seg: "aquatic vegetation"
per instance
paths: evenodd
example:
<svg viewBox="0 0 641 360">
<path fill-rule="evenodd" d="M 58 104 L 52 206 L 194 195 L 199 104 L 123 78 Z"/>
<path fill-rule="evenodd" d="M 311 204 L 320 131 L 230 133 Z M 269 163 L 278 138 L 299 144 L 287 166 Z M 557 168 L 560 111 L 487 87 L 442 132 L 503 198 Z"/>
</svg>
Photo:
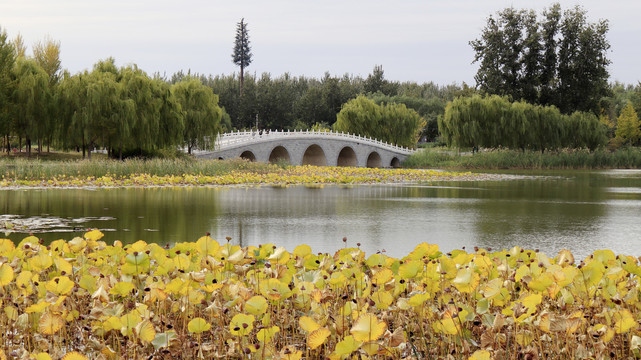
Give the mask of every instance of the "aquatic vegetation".
<svg viewBox="0 0 641 360">
<path fill-rule="evenodd" d="M 16 245 L 8 239 L 0 239 L 0 357 L 51 359 L 173 358 L 288 359 L 314 358 L 347 359 L 359 355 L 363 358 L 460 358 L 464 359 L 627 358 L 641 356 L 641 303 L 639 258 L 598 250 L 577 265 L 570 251 L 563 250 L 553 259 L 540 252 L 517 248 L 492 252 L 488 249 L 458 250 L 443 254 L 436 245 L 422 243 L 400 260 L 380 253 L 367 255 L 357 248 L 345 248 L 333 254 L 314 254 L 308 245 L 300 245 L 291 252 L 271 244 L 245 247 L 217 241 L 206 235 L 195 241 L 163 247 L 141 241 L 128 245 L 107 245 L 101 232 L 95 229 L 69 241 L 57 240 L 47 246 L 31 235 Z"/>
<path fill-rule="evenodd" d="M 64 175 L 43 179 L 32 178 L 22 179 L 4 175 L 0 181 L 0 188 L 31 187 L 49 188 L 62 187 L 119 187 L 138 186 L 142 187 L 157 186 L 209 186 L 232 185 L 289 185 L 312 184 L 358 184 L 426 182 L 445 180 L 464 180 L 477 178 L 480 176 L 469 173 L 446 172 L 433 170 L 399 169 L 385 169 L 341 167 L 294 166 L 283 168 L 272 166 L 245 169 L 238 168 L 218 174 L 210 175 L 199 173 L 187 173 L 176 175 L 154 175 L 146 173 L 135 173 L 119 176 L 109 174 L 101 176 L 70 176 Z"/>
</svg>

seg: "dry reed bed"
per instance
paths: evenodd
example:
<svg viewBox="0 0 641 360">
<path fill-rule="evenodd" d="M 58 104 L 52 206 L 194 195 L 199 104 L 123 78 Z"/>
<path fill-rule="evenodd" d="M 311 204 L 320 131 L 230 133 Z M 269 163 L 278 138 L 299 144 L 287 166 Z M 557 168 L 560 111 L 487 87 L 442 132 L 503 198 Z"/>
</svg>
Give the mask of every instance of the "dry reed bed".
<svg viewBox="0 0 641 360">
<path fill-rule="evenodd" d="M 400 260 L 379 253 L 367 255 L 357 248 L 346 248 L 333 254 L 316 254 L 305 244 L 289 252 L 272 244 L 242 248 L 228 241 L 218 242 L 208 236 L 169 247 L 144 243 L 106 245 L 101 232 L 94 230 L 69 241 L 58 240 L 46 245 L 31 235 L 15 246 L 10 240 L 0 240 L 0 358 L 45 359 L 279 359 L 351 358 L 400 359 L 618 359 L 638 357 L 641 346 L 640 312 L 639 259 L 601 250 L 575 265 L 571 252 L 563 250 L 553 259 L 540 252 L 518 248 L 496 251 L 490 249 L 458 250 L 443 255 L 436 245 L 421 244 Z"/>
</svg>

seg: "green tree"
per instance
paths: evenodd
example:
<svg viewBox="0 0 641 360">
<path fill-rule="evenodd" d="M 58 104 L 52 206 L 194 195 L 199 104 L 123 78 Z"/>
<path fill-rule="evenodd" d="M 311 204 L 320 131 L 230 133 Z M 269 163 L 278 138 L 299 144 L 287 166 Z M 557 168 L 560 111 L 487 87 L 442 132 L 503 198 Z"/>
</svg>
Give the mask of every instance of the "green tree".
<svg viewBox="0 0 641 360">
<path fill-rule="evenodd" d="M 390 82 L 384 78 L 384 73 L 382 65 L 375 65 L 372 74 L 369 74 L 364 82 L 363 86 L 366 93 L 373 93 L 380 92 L 388 96 L 392 96 L 396 95 L 399 87 L 398 83 Z"/>
<path fill-rule="evenodd" d="M 403 104 L 396 104 L 378 105 L 362 95 L 345 103 L 337 116 L 337 121 L 333 126 L 334 130 L 347 133 L 353 133 L 362 136 L 370 137 L 401 146 L 412 147 L 416 146 L 420 132 L 425 125 L 425 122 L 416 111 L 409 109 Z"/>
<path fill-rule="evenodd" d="M 44 41 L 40 41 L 35 44 L 33 48 L 33 57 L 36 62 L 47 74 L 49 78 L 49 89 L 53 98 L 49 105 L 48 118 L 43 120 L 46 127 L 46 134 L 45 139 L 47 142 L 47 151 L 49 151 L 49 146 L 53 135 L 56 122 L 59 121 L 59 112 L 57 106 L 58 102 L 56 98 L 57 92 L 55 88 L 59 84 L 61 70 L 60 49 L 60 42 L 47 37 Z M 39 143 L 39 150 L 41 150 L 43 144 Z"/>
<path fill-rule="evenodd" d="M 51 95 L 48 84 L 49 80 L 45 71 L 33 60 L 25 58 L 19 58 L 13 71 L 13 80 L 16 84 L 13 90 L 12 99 L 13 105 L 13 127 L 20 139 L 25 137 L 28 155 L 31 156 L 31 151 L 32 141 L 41 139 L 46 136 L 49 129 L 47 124 L 49 104 L 51 100 Z"/>
<path fill-rule="evenodd" d="M 606 36 L 608 29 L 608 23 L 605 19 L 594 23 L 587 22 L 585 10 L 578 6 L 563 13 L 557 3 L 542 13 L 542 19 L 538 19 L 534 12 L 509 8 L 489 17 L 480 37 L 470 43 L 475 52 L 474 62 L 478 62 L 480 66 L 475 77 L 478 86 L 484 93 L 508 96 L 514 100 L 523 99 L 531 103 L 557 106 L 562 112 L 567 114 L 577 111 L 589 111 L 596 114 L 600 113 L 599 100 L 608 94 L 607 80 L 609 76 L 607 67 L 610 63 L 607 57 L 607 52 L 610 46 Z"/>
<path fill-rule="evenodd" d="M 11 128 L 11 99 L 13 83 L 11 78 L 12 70 L 15 64 L 15 54 L 13 44 L 8 41 L 6 32 L 0 27 L 0 135 L 5 138 L 7 152 L 10 152 L 10 142 L 9 136 Z"/>
<path fill-rule="evenodd" d="M 617 127 L 615 133 L 616 138 L 620 144 L 635 144 L 641 137 L 641 123 L 637 114 L 631 102 L 629 102 L 623 109 L 617 120 Z"/>
<path fill-rule="evenodd" d="M 252 61 L 252 56 L 248 32 L 247 26 L 243 17 L 237 25 L 235 40 L 232 56 L 233 63 L 240 67 L 240 95 L 242 96 L 243 92 L 244 78 L 244 69 L 250 65 Z"/>
<path fill-rule="evenodd" d="M 176 98 L 181 107 L 181 112 L 184 123 L 184 142 L 187 146 L 190 155 L 193 148 L 198 147 L 202 149 L 206 148 L 207 144 L 207 138 L 213 140 L 220 131 L 220 123 L 222 116 L 222 111 L 218 106 L 218 96 L 214 94 L 210 88 L 204 85 L 198 79 L 188 79 L 177 83 L 172 86 L 172 92 Z"/>
</svg>

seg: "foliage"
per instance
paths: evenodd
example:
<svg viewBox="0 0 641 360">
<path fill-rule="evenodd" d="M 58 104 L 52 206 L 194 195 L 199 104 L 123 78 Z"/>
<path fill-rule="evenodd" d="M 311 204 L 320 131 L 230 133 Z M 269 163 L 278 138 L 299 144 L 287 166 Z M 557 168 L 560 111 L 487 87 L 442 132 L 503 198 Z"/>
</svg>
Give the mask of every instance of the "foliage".
<svg viewBox="0 0 641 360">
<path fill-rule="evenodd" d="M 633 256 L 615 255 L 611 250 L 600 250 L 578 262 L 568 250 L 561 250 L 555 257 L 518 247 L 494 251 L 480 248 L 442 253 L 437 245 L 422 243 L 401 259 L 379 254 L 366 254 L 357 248 L 346 247 L 333 254 L 313 253 L 310 247 L 302 244 L 290 252 L 273 244 L 242 247 L 228 241 L 220 243 L 207 235 L 195 241 L 164 246 L 139 241 L 124 246 L 119 240 L 108 246 L 99 230 L 92 230 L 69 241 L 58 240 L 46 245 L 31 235 L 15 245 L 9 240 L 0 240 L 0 259 L 11 259 L 0 264 L 1 322 L 5 331 L 2 351 L 39 359 L 128 358 L 170 357 L 176 359 L 224 357 L 246 359 L 320 358 L 343 359 L 358 357 L 403 359 L 408 358 L 446 358 L 454 354 L 468 359 L 513 358 L 638 358 L 641 345 L 639 329 L 639 260 Z"/>
<path fill-rule="evenodd" d="M 232 56 L 233 63 L 240 67 L 240 95 L 242 96 L 243 92 L 244 78 L 244 69 L 250 65 L 252 61 L 252 56 L 247 26 L 243 18 L 237 25 L 235 40 Z"/>
<path fill-rule="evenodd" d="M 634 144 L 638 142 L 641 137 L 641 122 L 631 102 L 629 102 L 623 109 L 617 120 L 617 127 L 615 133 L 617 139 L 622 144 Z"/>
<path fill-rule="evenodd" d="M 447 168 L 470 169 L 627 169 L 632 168 L 641 170 L 641 150 L 637 148 L 625 148 L 613 152 L 602 150 L 591 152 L 584 150 L 561 150 L 553 152 L 548 152 L 505 150 L 483 151 L 473 155 L 465 153 L 457 153 L 449 151 L 430 150 L 426 149 L 413 154 L 404 161 L 403 166 L 411 168 Z"/>
<path fill-rule="evenodd" d="M 362 136 L 367 136 L 400 146 L 411 147 L 415 147 L 420 133 L 425 125 L 425 120 L 420 117 L 416 111 L 409 109 L 403 104 L 396 104 L 378 105 L 364 96 L 358 96 L 358 97 L 344 104 L 333 127 L 335 131 L 349 133 L 353 133 Z"/>
<path fill-rule="evenodd" d="M 220 131 L 220 123 L 222 116 L 222 111 L 218 106 L 218 97 L 212 92 L 211 88 L 205 86 L 197 79 L 181 81 L 171 86 L 172 92 L 180 106 L 182 116 L 185 126 L 185 130 L 183 142 L 187 145 L 189 154 L 191 154 L 192 148 L 197 147 L 203 149 L 207 148 L 207 144 L 206 140 L 209 138 L 215 138 Z"/>
<path fill-rule="evenodd" d="M 447 105 L 445 115 L 439 119 L 439 130 L 448 145 L 460 147 L 474 147 L 543 150 L 552 150 L 566 147 L 596 149 L 604 145 L 607 140 L 607 128 L 594 114 L 577 112 L 570 115 L 563 115 L 554 107 L 535 106 L 521 101 L 512 103 L 506 98 L 495 95 L 483 97 L 476 95 L 475 96 L 458 98 Z"/>
<path fill-rule="evenodd" d="M 470 42 L 475 52 L 474 62 L 479 62 L 480 66 L 475 78 L 478 86 L 483 92 L 509 97 L 515 100 L 523 99 L 527 102 L 545 105 L 554 105 L 567 114 L 577 111 L 599 113 L 599 102 L 603 96 L 608 95 L 608 75 L 607 67 L 610 63 L 606 55 L 610 45 L 606 37 L 608 26 L 607 20 L 601 20 L 595 23 L 588 23 L 585 9 L 578 6 L 563 12 L 557 3 L 544 11 L 540 20 L 534 11 L 520 10 L 508 8 L 488 18 L 480 38 Z"/>
<path fill-rule="evenodd" d="M 13 83 L 11 80 L 11 75 L 15 62 L 15 54 L 13 44 L 8 40 L 6 31 L 0 27 L 0 136 L 8 136 L 10 131 L 11 117 L 10 109 Z"/>
<path fill-rule="evenodd" d="M 340 167 L 294 166 L 283 167 L 276 165 L 260 164 L 243 161 L 217 161 L 168 160 L 164 159 L 146 160 L 128 159 L 120 162 L 108 161 L 74 162 L 40 162 L 17 160 L 0 162 L 0 169 L 5 174 L 0 181 L 0 187 L 74 187 L 173 186 L 240 185 L 244 184 L 261 185 L 347 184 L 427 182 L 450 178 L 465 179 L 474 178 L 470 173 L 457 173 L 404 169 L 387 169 Z"/>
</svg>

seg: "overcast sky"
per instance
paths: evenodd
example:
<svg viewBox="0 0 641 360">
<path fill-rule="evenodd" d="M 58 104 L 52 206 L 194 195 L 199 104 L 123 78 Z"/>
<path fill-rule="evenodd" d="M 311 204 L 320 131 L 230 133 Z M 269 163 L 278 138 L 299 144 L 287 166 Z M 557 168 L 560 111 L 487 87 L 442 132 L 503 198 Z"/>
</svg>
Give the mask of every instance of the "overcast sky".
<svg viewBox="0 0 641 360">
<path fill-rule="evenodd" d="M 367 76 L 377 64 L 381 64 L 388 80 L 427 82 L 432 81 L 438 84 L 465 83 L 473 85 L 477 64 L 471 64 L 474 55 L 468 42 L 478 37 L 489 15 L 507 7 L 534 9 L 538 12 L 552 3 L 529 0 L 415 0 L 411 1 L 345 0 L 243 0 L 239 1 L 185 0 L 0 0 L 0 25 L 12 39 L 20 32 L 31 54 L 31 45 L 47 36 L 60 41 L 62 66 L 73 73 L 88 69 L 99 60 L 114 56 L 118 65 L 134 63 L 150 74 L 159 72 L 168 76 L 181 69 L 204 74 L 231 74 L 239 70 L 230 59 L 237 24 L 243 16 L 248 26 L 254 61 L 246 71 L 259 75 L 266 71 L 277 77 L 286 72 L 296 76 L 320 77 L 326 72 L 340 76 L 344 74 Z M 641 0 L 589 0 L 585 1 L 561 0 L 561 6 L 565 9 L 580 3 L 588 12 L 589 20 L 608 19 L 610 26 L 608 37 L 612 46 L 609 54 L 611 79 L 631 85 L 641 81 Z"/>
</svg>

